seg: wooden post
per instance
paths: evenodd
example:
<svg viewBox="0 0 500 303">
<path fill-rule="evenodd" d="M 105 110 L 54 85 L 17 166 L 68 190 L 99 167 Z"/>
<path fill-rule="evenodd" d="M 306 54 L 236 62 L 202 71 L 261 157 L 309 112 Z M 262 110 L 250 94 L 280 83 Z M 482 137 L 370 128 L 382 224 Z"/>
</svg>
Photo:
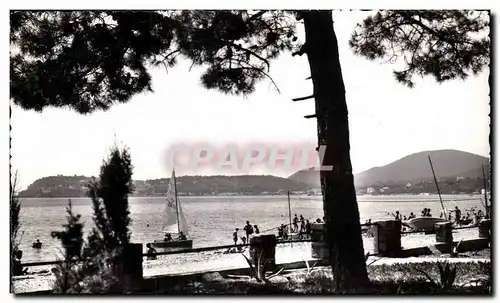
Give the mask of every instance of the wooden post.
<svg viewBox="0 0 500 303">
<path fill-rule="evenodd" d="M 276 265 L 275 254 L 277 241 L 275 235 L 262 235 L 251 238 L 250 243 L 250 253 L 254 265 L 257 265 L 261 253 L 263 254 L 262 258 L 262 262 L 270 262 L 268 269 L 272 270 L 276 269 Z"/>
<path fill-rule="evenodd" d="M 143 278 L 143 268 L 142 264 L 143 260 L 142 253 L 143 255 L 143 245 L 140 243 L 130 243 L 125 245 L 123 251 L 123 272 L 125 276 L 125 280 L 129 287 L 136 288 L 140 288 Z"/>
<path fill-rule="evenodd" d="M 447 252 L 451 252 L 452 250 L 453 240 L 452 227 L 452 223 L 450 222 L 440 222 L 435 224 L 436 240 L 436 242 L 441 243 L 443 243 L 447 244 L 446 247 Z"/>
<path fill-rule="evenodd" d="M 479 221 L 478 226 L 479 238 L 485 238 L 490 239 L 491 233 L 491 220 L 489 219 L 481 219 L 483 220 Z"/>
<path fill-rule="evenodd" d="M 312 258 L 319 259 L 329 259 L 329 251 L 325 241 L 326 231 L 326 223 L 312 223 L 311 226 L 311 241 L 312 239 L 311 246 Z"/>
<path fill-rule="evenodd" d="M 386 257 L 399 257 L 401 252 L 401 220 L 391 220 L 389 221 L 383 221 L 375 222 L 375 225 L 373 225 L 374 233 L 374 248 L 375 254 Z"/>
</svg>

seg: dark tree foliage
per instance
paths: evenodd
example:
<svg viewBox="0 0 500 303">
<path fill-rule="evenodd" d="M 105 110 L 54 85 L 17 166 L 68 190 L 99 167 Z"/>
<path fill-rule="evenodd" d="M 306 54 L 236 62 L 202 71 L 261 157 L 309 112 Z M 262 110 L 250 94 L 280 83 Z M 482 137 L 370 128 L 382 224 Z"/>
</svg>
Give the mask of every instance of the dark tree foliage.
<svg viewBox="0 0 500 303">
<path fill-rule="evenodd" d="M 414 86 L 413 77 L 431 75 L 438 82 L 459 78 L 464 79 L 471 75 L 477 75 L 489 62 L 490 41 L 488 37 L 489 31 L 489 17 L 486 11 L 466 11 L 454 10 L 444 11 L 422 10 L 383 11 L 364 19 L 362 23 L 357 25 L 349 43 L 354 52 L 369 59 L 385 59 L 391 62 L 395 62 L 399 60 L 405 64 L 403 68 L 394 72 L 397 81 L 410 87 Z"/>
<path fill-rule="evenodd" d="M 94 180 L 89 187 L 89 197 L 91 198 L 94 212 L 93 220 L 96 228 L 95 235 L 99 234 L 104 244 L 107 251 L 110 252 L 129 243 L 130 237 L 129 223 L 130 225 L 128 197 L 133 191 L 132 182 L 132 167 L 130 155 L 127 149 L 120 150 L 117 146 L 112 148 L 110 156 L 102 165 L 99 180 Z"/>
<path fill-rule="evenodd" d="M 13 175 L 13 179 L 11 175 L 10 190 L 10 230 L 11 246 L 15 242 L 20 225 L 20 220 L 19 216 L 21 207 L 17 190 L 17 173 Z"/>
<path fill-rule="evenodd" d="M 71 200 L 68 200 L 68 206 L 66 207 L 67 217 L 67 223 L 63 225 L 64 229 L 63 231 L 54 231 L 51 233 L 52 237 L 60 240 L 64 251 L 64 262 L 56 267 L 53 271 L 55 273 L 56 279 L 53 290 L 57 293 L 68 293 L 75 292 L 75 286 L 78 287 L 80 279 L 78 268 L 78 264 L 81 259 L 81 252 L 83 244 L 83 225 L 80 221 L 81 216 L 73 214 Z"/>
<path fill-rule="evenodd" d="M 277 57 L 280 52 L 291 49 L 295 30 L 295 22 L 286 13 L 278 11 L 252 13 L 245 11 L 184 11 L 152 12 L 130 11 L 62 11 L 40 12 L 13 11 L 10 18 L 11 26 L 10 39 L 14 49 L 11 55 L 11 97 L 15 103 L 26 109 L 42 110 L 46 107 L 70 107 L 81 113 L 90 113 L 96 110 L 106 110 L 115 103 L 126 102 L 137 93 L 152 91 L 150 73 L 146 70 L 150 66 L 174 67 L 179 55 L 186 57 L 195 65 L 202 65 L 207 67 L 201 78 L 202 85 L 227 93 L 248 94 L 254 90 L 257 81 L 268 76 L 269 60 Z"/>
<path fill-rule="evenodd" d="M 19 217 L 21 206 L 17 189 L 17 171 L 13 177 L 11 173 L 10 188 L 10 247 L 9 245 L 10 250 L 9 255 L 11 267 L 10 271 L 10 277 L 12 278 L 12 267 L 14 264 L 15 253 L 17 252 L 19 244 L 18 233 L 20 225 L 20 217 Z M 12 285 L 12 279 L 11 280 L 11 287 Z"/>
<path fill-rule="evenodd" d="M 68 217 L 68 223 L 64 225 L 65 229 L 59 232 L 53 232 L 52 236 L 61 240 L 65 253 L 65 262 L 56 271 L 56 284 L 54 291 L 58 293 L 121 293 L 125 288 L 121 270 L 123 247 L 130 241 L 128 196 L 132 191 L 132 168 L 130 156 L 127 149 L 120 149 L 115 146 L 111 151 L 109 158 L 105 160 L 101 168 L 99 180 L 93 180 L 89 185 L 89 190 L 88 194 L 92 201 L 93 209 L 93 219 L 94 225 L 84 243 L 82 231 L 83 226 L 79 221 L 80 215 L 73 215 L 70 201 L 67 209 Z"/>
</svg>

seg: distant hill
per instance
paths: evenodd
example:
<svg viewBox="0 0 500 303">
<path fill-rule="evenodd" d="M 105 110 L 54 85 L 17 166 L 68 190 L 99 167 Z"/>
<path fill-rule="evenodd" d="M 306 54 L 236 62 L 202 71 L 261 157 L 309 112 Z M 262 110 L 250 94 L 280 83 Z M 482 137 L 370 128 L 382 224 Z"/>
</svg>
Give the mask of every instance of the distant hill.
<svg viewBox="0 0 500 303">
<path fill-rule="evenodd" d="M 315 171 L 314 167 L 308 169 L 299 171 L 295 173 L 287 178 L 296 182 L 300 182 L 308 185 L 314 188 L 320 188 L 320 176 L 319 171 Z"/>
<path fill-rule="evenodd" d="M 439 150 L 437 151 L 425 151 L 409 155 L 385 166 L 372 168 L 360 173 L 355 176 L 355 183 L 359 186 L 370 186 L 371 184 L 393 182 L 425 180 L 432 178 L 432 173 L 427 156 L 431 157 L 434 168 L 437 178 L 464 177 L 464 174 L 473 174 L 468 177 L 479 177 L 481 173 L 481 165 L 489 165 L 489 158 L 466 152 L 454 150 Z"/>
<path fill-rule="evenodd" d="M 482 178 L 481 165 L 485 165 L 485 174 L 488 175 L 489 169 L 489 159 L 485 157 L 466 152 L 454 150 L 439 150 L 435 151 L 425 151 L 409 155 L 384 166 L 372 168 L 355 175 L 355 185 L 357 189 L 367 187 L 378 185 L 389 185 L 432 180 L 432 172 L 429 165 L 428 156 L 430 155 L 432 160 L 435 172 L 438 179 L 451 179 L 459 177 L 470 178 Z M 289 179 L 298 182 L 302 182 L 314 188 L 320 188 L 319 172 L 312 169 L 297 172 L 289 177 Z"/>
<path fill-rule="evenodd" d="M 177 189 L 180 195 L 264 195 L 285 194 L 288 190 L 292 192 L 304 192 L 310 189 L 308 185 L 284 178 L 267 175 L 243 175 L 239 176 L 183 176 L 177 177 Z M 20 197 L 86 197 L 86 186 L 92 178 L 84 176 L 65 176 L 59 175 L 41 178 L 35 181 L 25 190 L 20 192 Z M 161 178 L 163 179 L 143 180 L 138 180 L 134 181 L 134 196 L 155 196 L 164 195 L 167 191 L 167 187 L 169 182 L 169 178 Z"/>
</svg>

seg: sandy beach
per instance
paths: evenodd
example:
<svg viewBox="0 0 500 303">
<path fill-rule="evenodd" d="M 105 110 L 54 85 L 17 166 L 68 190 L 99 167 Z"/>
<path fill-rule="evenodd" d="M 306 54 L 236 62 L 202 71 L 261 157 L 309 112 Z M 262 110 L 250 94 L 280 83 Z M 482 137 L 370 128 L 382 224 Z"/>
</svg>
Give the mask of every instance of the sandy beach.
<svg viewBox="0 0 500 303">
<path fill-rule="evenodd" d="M 244 257 L 238 253 L 228 253 L 222 250 L 199 253 L 191 253 L 162 256 L 158 256 L 157 260 L 143 260 L 143 274 L 145 278 L 166 275 L 171 275 L 194 272 L 205 271 L 214 271 L 245 267 L 248 266 Z M 50 270 L 52 266 L 39 266 L 29 268 L 30 275 L 14 277 L 14 292 L 18 293 L 49 290 L 51 289 L 54 277 Z M 276 250 L 276 263 L 282 264 L 306 260 L 312 260 L 311 255 L 311 243 L 305 242 L 306 243 L 278 244 Z M 401 240 L 403 248 L 408 248 L 426 246 L 435 244 L 435 235 L 426 235 L 418 233 L 403 236 Z M 428 260 L 438 259 L 430 257 L 423 258 L 419 257 L 399 259 L 370 257 L 368 264 L 372 263 L 372 259 L 377 264 L 390 264 L 400 262 L 422 262 L 423 259 Z M 478 234 L 477 228 L 468 229 L 455 230 L 453 236 L 456 241 L 472 239 L 477 238 Z M 373 252 L 373 238 L 367 238 L 363 238 L 364 244 L 365 252 Z M 452 262 L 468 262 L 471 258 L 454 258 Z M 474 261 L 481 260 L 489 260 L 489 258 L 475 258 Z M 248 257 L 248 247 L 244 252 Z"/>
</svg>

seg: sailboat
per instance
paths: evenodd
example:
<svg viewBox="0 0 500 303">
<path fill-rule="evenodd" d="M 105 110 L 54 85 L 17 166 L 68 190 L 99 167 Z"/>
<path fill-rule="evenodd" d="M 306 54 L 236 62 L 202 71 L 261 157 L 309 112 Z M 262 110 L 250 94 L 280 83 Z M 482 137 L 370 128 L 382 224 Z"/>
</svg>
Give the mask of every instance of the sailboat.
<svg viewBox="0 0 500 303">
<path fill-rule="evenodd" d="M 163 216 L 162 231 L 165 233 L 169 233 L 173 236 L 183 234 L 186 236 L 186 240 L 174 239 L 169 241 L 161 240 L 154 240 L 152 245 L 158 248 L 192 248 L 193 239 L 189 239 L 187 223 L 182 210 L 181 204 L 179 200 L 176 186 L 175 169 L 173 169 L 167 190 L 165 207 Z"/>
</svg>

